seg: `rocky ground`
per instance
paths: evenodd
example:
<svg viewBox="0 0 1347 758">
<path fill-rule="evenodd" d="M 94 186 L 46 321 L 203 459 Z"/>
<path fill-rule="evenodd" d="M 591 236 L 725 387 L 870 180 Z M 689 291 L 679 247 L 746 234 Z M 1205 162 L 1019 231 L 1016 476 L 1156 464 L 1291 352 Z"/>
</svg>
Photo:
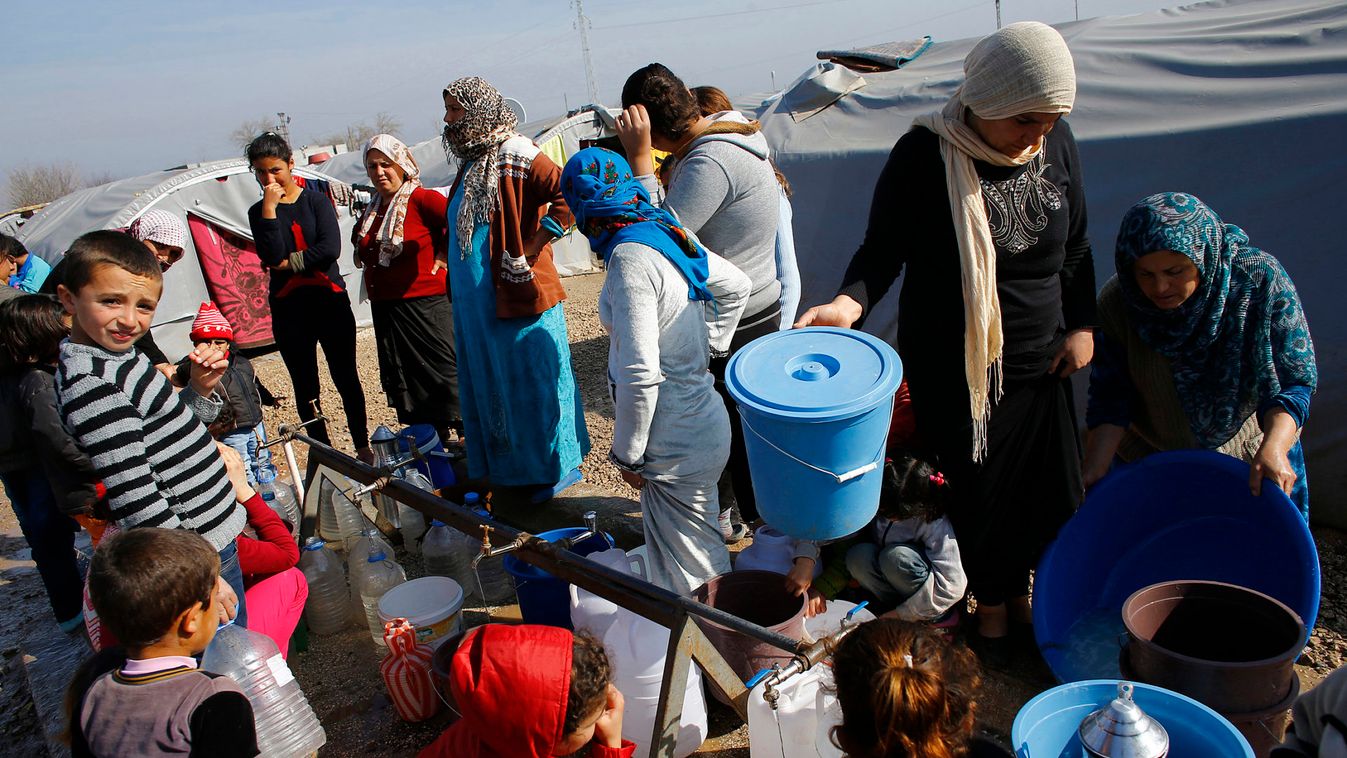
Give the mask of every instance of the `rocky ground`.
<svg viewBox="0 0 1347 758">
<path fill-rule="evenodd" d="M 64 642 L 52 620 L 45 596 L 9 507 L 0 509 L 0 606 L 7 610 L 0 628 L 0 755 L 44 755 L 43 723 L 38 714 L 51 711 L 60 694 L 59 678 L 50 669 L 68 664 L 79 649 L 63 644 L 53 653 L 51 641 Z M 411 755 L 434 738 L 450 717 L 445 713 L 424 724 L 410 725 L 398 721 L 384 692 L 377 668 L 380 655 L 366 632 L 352 629 L 334 636 L 309 638 L 306 650 L 291 655 L 290 663 L 326 729 L 329 739 L 322 756 Z M 640 543 L 639 508 L 633 494 L 604 459 L 611 440 L 613 410 L 604 387 L 608 343 L 598 322 L 596 304 L 602 274 L 567 279 L 567 312 L 574 364 L 578 375 L 593 448 L 583 467 L 586 482 L 543 508 L 500 502 L 499 518 L 531 532 L 578 524 L 580 512 L 594 508 L 622 547 Z M 1347 657 L 1347 535 L 1323 529 L 1315 531 L 1322 563 L 1323 591 L 1320 617 L 1298 669 L 1304 688 L 1312 687 Z M 1014 714 L 1026 700 L 1053 683 L 1043 665 L 1030 663 L 986 674 L 980 712 L 983 729 L 996 736 L 1007 736 Z M 712 706 L 711 738 L 699 753 L 724 758 L 747 758 L 747 731 L 726 707 Z M 374 343 L 369 330 L 359 332 L 359 361 L 368 399 L 370 425 L 395 424 L 395 414 L 385 406 L 378 384 Z M 287 395 L 289 384 L 278 355 L 256 358 L 258 373 L 273 390 Z M 514 607 L 468 609 L 464 620 L 472 626 L 489 618 L 507 620 L 518 614 Z M 323 404 L 332 418 L 341 419 L 340 401 L 324 375 Z M 268 428 L 274 432 L 280 422 L 296 420 L 292 406 L 267 411 Z M 345 450 L 354 449 L 341 421 L 329 425 L 334 445 Z M 411 578 L 419 574 L 419 565 L 398 553 Z M 24 670 L 34 683 L 30 689 Z"/>
</svg>

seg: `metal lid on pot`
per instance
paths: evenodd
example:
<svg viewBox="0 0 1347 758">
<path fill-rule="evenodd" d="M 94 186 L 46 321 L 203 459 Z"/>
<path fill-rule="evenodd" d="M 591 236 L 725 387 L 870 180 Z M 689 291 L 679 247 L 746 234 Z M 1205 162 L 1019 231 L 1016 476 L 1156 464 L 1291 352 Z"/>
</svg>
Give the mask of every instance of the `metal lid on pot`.
<svg viewBox="0 0 1347 758">
<path fill-rule="evenodd" d="M 1101 758 L 1165 758 L 1169 749 L 1169 737 L 1163 726 L 1144 712 L 1132 699 L 1133 684 L 1121 681 L 1118 686 L 1118 697 L 1103 708 L 1092 713 L 1083 720 L 1078 731 L 1080 740 L 1089 755 Z"/>
</svg>

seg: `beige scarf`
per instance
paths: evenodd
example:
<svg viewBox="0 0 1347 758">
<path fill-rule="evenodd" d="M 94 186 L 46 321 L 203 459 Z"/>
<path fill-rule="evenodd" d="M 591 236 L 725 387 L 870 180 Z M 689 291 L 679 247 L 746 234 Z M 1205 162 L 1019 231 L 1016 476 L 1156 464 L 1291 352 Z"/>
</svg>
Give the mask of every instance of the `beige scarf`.
<svg viewBox="0 0 1347 758">
<path fill-rule="evenodd" d="M 975 161 L 1001 166 L 1021 166 L 1039 155 L 1045 142 L 1018 156 L 1008 156 L 987 145 L 965 119 L 969 111 L 988 121 L 1029 113 L 1068 113 L 1074 104 L 1075 86 L 1074 64 L 1065 42 L 1053 28 L 1037 22 L 1022 22 L 1005 27 L 979 42 L 965 59 L 965 81 L 941 110 L 915 118 L 912 125 L 924 127 L 938 135 L 959 251 L 965 323 L 964 354 L 973 432 L 972 460 L 980 462 L 987 452 L 987 426 L 992 405 L 1002 393 L 1003 334 L 996 276 L 997 261 Z"/>
<path fill-rule="evenodd" d="M 387 207 L 379 227 L 376 242 L 378 246 L 378 265 L 386 267 L 402 252 L 405 220 L 411 195 L 420 186 L 419 169 L 408 147 L 398 139 L 388 134 L 378 134 L 370 138 L 365 144 L 362 156 L 367 157 L 370 150 L 378 150 L 404 171 L 404 182 L 392 198 L 386 200 L 377 194 L 356 225 L 351 240 L 358 250 L 362 241 L 370 232 L 382 206 L 386 201 Z"/>
</svg>

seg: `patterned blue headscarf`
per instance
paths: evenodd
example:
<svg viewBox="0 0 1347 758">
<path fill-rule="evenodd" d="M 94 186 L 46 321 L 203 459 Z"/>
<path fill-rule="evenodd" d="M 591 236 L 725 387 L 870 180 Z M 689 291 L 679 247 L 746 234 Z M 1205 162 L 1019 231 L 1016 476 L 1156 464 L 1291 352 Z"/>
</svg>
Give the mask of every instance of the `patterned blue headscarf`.
<svg viewBox="0 0 1347 758">
<path fill-rule="evenodd" d="M 680 271 L 689 284 L 689 300 L 713 300 L 707 285 L 708 261 L 706 249 L 667 211 L 651 204 L 649 194 L 633 176 L 626 159 L 614 152 L 600 148 L 586 148 L 568 159 L 561 176 L 561 190 L 580 230 L 589 239 L 591 246 L 606 263 L 614 248 L 623 242 L 637 242 L 656 249 Z"/>
<path fill-rule="evenodd" d="M 1194 196 L 1181 193 L 1159 193 L 1141 200 L 1125 214 L 1118 236 L 1115 257 L 1118 280 L 1137 332 L 1145 343 L 1170 360 L 1179 397 L 1200 446 L 1217 448 L 1235 435 L 1247 418 L 1287 387 L 1298 386 L 1316 387 L 1317 369 L 1306 318 L 1291 278 L 1275 258 L 1252 245 L 1241 228 L 1223 223 L 1216 213 Z M 1179 308 L 1167 311 L 1156 307 L 1139 288 L 1132 271 L 1136 261 L 1147 254 L 1166 250 L 1184 255 L 1196 265 L 1200 278 L 1197 289 Z"/>
</svg>

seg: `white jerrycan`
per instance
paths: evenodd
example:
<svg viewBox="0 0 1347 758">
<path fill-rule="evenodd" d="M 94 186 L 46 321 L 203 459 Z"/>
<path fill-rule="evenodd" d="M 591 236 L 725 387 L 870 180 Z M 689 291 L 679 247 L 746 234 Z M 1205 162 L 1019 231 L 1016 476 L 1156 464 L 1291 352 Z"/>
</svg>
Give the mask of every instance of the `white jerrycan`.
<svg viewBox="0 0 1347 758">
<path fill-rule="evenodd" d="M 606 599 L 593 594 L 572 584 L 569 588 L 570 596 L 570 612 L 573 629 L 588 631 L 600 640 L 604 638 L 609 628 L 616 620 L 620 607 Z M 612 548 L 607 550 L 589 555 L 585 558 L 622 572 L 634 575 L 644 579 L 648 577 L 644 555 L 634 552 L 630 554 L 619 548 Z"/>
<path fill-rule="evenodd" d="M 820 663 L 806 672 L 789 678 L 775 687 L 778 694 L 775 710 L 764 698 L 765 683 L 760 683 L 750 691 L 748 705 L 750 758 L 843 758 L 843 752 L 833 745 L 831 739 L 831 728 L 841 723 L 841 709 L 832 690 L 832 668 Z"/>
</svg>

